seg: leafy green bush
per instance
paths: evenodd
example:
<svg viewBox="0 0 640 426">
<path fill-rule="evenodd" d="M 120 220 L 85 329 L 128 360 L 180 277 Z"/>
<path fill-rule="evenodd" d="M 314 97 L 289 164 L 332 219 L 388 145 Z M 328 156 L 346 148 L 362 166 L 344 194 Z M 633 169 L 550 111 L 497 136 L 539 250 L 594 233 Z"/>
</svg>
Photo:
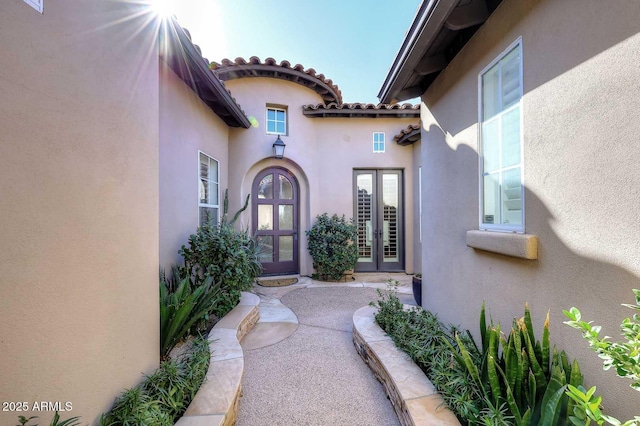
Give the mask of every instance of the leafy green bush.
<svg viewBox="0 0 640 426">
<path fill-rule="evenodd" d="M 259 260 L 259 256 L 261 248 L 253 237 L 246 230 L 242 231 L 236 230 L 233 226 L 239 217 L 240 213 L 248 207 L 250 195 L 248 195 L 242 208 L 230 219 L 228 213 L 228 190 L 226 190 L 223 207 L 223 214 L 220 224 L 209 223 L 199 227 L 196 233 L 191 235 L 188 241 L 190 247 L 183 246 L 179 252 L 184 258 L 185 264 L 184 268 L 191 277 L 194 284 L 210 277 L 220 288 L 220 294 L 213 310 L 215 316 L 222 317 L 238 304 L 241 292 L 250 289 L 255 280 L 262 272 L 262 266 Z"/>
<path fill-rule="evenodd" d="M 261 273 L 262 267 L 259 261 L 259 247 L 253 238 L 248 235 L 247 231 L 239 231 L 235 229 L 228 223 L 222 222 L 218 225 L 209 224 L 199 227 L 196 234 L 192 234 L 189 238 L 189 248 L 183 245 L 180 253 L 184 258 L 186 271 L 191 274 L 192 279 L 196 282 L 200 279 L 212 279 L 220 288 L 221 294 L 213 312 L 220 318 L 238 304 L 241 292 L 250 289 L 256 278 Z"/>
<path fill-rule="evenodd" d="M 308 249 L 313 261 L 313 266 L 321 280 L 331 279 L 336 280 L 340 279 L 344 272 L 354 268 L 358 258 L 358 250 L 355 242 L 357 238 L 357 229 L 352 219 L 346 219 L 344 215 L 340 217 L 335 214 L 330 218 L 326 212 L 316 217 L 316 222 L 306 234 L 308 238 Z"/>
<path fill-rule="evenodd" d="M 195 395 L 206 376 L 210 358 L 209 343 L 206 338 L 197 338 L 192 344 L 191 352 L 179 359 L 173 359 L 163 362 L 157 370 L 149 376 L 139 385 L 125 391 L 117 398 L 113 407 L 109 412 L 102 415 L 100 421 L 100 426 L 122 426 L 135 425 L 158 426 L 171 426 L 183 414 Z"/>
<path fill-rule="evenodd" d="M 162 357 L 166 358 L 173 347 L 180 341 L 184 339 L 189 335 L 195 335 L 199 332 L 203 331 L 210 316 L 216 309 L 217 303 L 220 297 L 220 283 L 214 283 L 212 277 L 194 280 L 196 284 L 178 268 L 173 268 L 173 274 L 168 279 L 162 272 L 160 279 L 160 352 Z"/>
<path fill-rule="evenodd" d="M 463 424 L 479 416 L 481 408 L 479 402 L 481 395 L 465 367 L 458 364 L 451 348 L 456 348 L 458 344 L 455 338 L 456 333 L 461 336 L 461 340 L 473 346 L 473 341 L 467 333 L 463 333 L 455 326 L 447 326 L 438 320 L 436 315 L 420 308 L 413 308 L 405 311 L 396 293 L 397 282 L 391 283 L 389 291 L 377 290 L 380 298 L 373 306 L 379 308 L 375 318 L 376 322 L 385 332 L 391 336 L 396 346 L 408 354 L 415 363 L 428 377 L 451 409 Z"/>
<path fill-rule="evenodd" d="M 582 320 L 580 311 L 574 307 L 563 313 L 570 319 L 564 323 L 581 331 L 583 338 L 588 341 L 590 346 L 603 361 L 603 370 L 608 370 L 613 367 L 619 377 L 628 378 L 632 381 L 630 386 L 640 392 L 640 290 L 634 289 L 636 305 L 622 304 L 636 312 L 631 318 L 626 318 L 621 324 L 621 333 L 626 342 L 614 342 L 608 341 L 609 337 L 600 338 L 601 327 L 592 325 Z M 593 421 L 600 425 L 606 422 L 615 425 L 635 426 L 640 424 L 640 416 L 635 416 L 635 418 L 624 423 L 613 417 L 604 415 L 600 410 L 601 397 L 595 395 L 596 388 L 595 386 L 588 390 L 580 386 L 569 386 L 567 393 L 576 403 L 575 417 L 571 419 L 574 424 L 589 424 Z"/>
</svg>

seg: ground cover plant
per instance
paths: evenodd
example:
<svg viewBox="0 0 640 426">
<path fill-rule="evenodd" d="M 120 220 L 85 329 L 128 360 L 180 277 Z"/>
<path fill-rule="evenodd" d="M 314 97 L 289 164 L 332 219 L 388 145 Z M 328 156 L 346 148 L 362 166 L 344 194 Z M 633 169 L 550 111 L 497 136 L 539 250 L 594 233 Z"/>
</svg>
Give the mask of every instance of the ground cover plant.
<svg viewBox="0 0 640 426">
<path fill-rule="evenodd" d="M 636 305 L 626 304 L 622 305 L 636 311 L 632 317 L 624 319 L 620 325 L 621 334 L 625 341 L 619 342 L 612 342 L 608 336 L 600 337 L 601 327 L 582 320 L 581 312 L 575 306 L 568 311 L 563 311 L 569 320 L 566 324 L 581 331 L 584 339 L 588 341 L 590 346 L 603 361 L 604 370 L 614 369 L 619 377 L 627 378 L 632 381 L 630 385 L 635 390 L 640 391 L 640 290 L 634 289 Z M 577 425 L 589 425 L 592 421 L 599 425 L 606 423 L 614 425 L 635 426 L 640 425 L 640 416 L 634 416 L 634 419 L 624 422 L 603 413 L 600 408 L 602 397 L 596 395 L 596 386 L 592 387 L 588 390 L 581 386 L 568 386 L 567 394 L 576 402 L 575 416 L 571 421 Z"/>
<path fill-rule="evenodd" d="M 209 343 L 207 339 L 201 337 L 194 340 L 188 353 L 176 359 L 172 359 L 162 362 L 159 368 L 139 385 L 123 392 L 116 400 L 112 409 L 107 413 L 103 414 L 100 420 L 100 426 L 127 426 L 131 425 L 162 426 L 173 425 L 186 409 L 205 379 L 210 359 Z"/>
<path fill-rule="evenodd" d="M 326 213 L 316 216 L 316 222 L 306 234 L 308 238 L 308 249 L 313 261 L 313 266 L 319 279 L 324 280 L 339 280 L 345 272 L 351 270 L 355 267 L 358 257 L 358 250 L 355 242 L 357 238 L 357 229 L 352 219 L 346 219 L 345 215 L 339 216 L 335 214 L 331 217 Z"/>
<path fill-rule="evenodd" d="M 385 332 L 391 336 L 396 346 L 406 352 L 432 382 L 447 404 L 463 424 L 467 424 L 469 419 L 479 418 L 481 407 L 479 400 L 482 395 L 464 366 L 458 363 L 451 349 L 458 346 L 456 335 L 460 336 L 459 341 L 473 343 L 470 335 L 457 327 L 441 323 L 435 314 L 420 308 L 405 310 L 397 295 L 397 282 L 391 282 L 388 290 L 378 290 L 379 300 L 371 304 L 379 309 L 375 318 L 376 322 Z M 478 357 L 478 352 L 470 355 Z"/>
<path fill-rule="evenodd" d="M 577 403 L 565 393 L 569 384 L 577 388 L 582 385 L 582 376 L 577 362 L 570 363 L 565 353 L 551 349 L 548 315 L 545 321 L 541 341 L 536 340 L 529 308 L 525 307 L 524 317 L 515 320 L 507 335 L 503 333 L 499 324 L 487 323 L 484 305 L 481 311 L 480 322 L 481 345 L 477 345 L 468 331 L 440 322 L 434 314 L 420 308 L 404 309 L 393 288 L 388 292 L 379 291 L 380 298 L 374 306 L 378 307 L 376 321 L 385 332 L 391 336 L 398 347 L 406 352 L 425 373 L 463 425 L 564 425 L 569 423 L 575 415 Z"/>
<path fill-rule="evenodd" d="M 64 420 L 61 419 L 57 410 L 49 425 L 50 426 L 79 426 L 80 424 L 79 416 L 74 417 Z M 19 416 L 19 426 L 39 426 L 39 423 L 31 423 L 36 421 L 40 417 L 36 416 L 32 416 L 28 418 L 24 416 Z"/>
</svg>

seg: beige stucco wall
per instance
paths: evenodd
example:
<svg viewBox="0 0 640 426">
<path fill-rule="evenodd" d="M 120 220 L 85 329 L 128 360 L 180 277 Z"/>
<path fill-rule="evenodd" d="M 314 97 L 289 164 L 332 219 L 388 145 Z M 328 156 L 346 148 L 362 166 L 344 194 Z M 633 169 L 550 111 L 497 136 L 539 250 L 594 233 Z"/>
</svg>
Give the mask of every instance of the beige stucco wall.
<svg viewBox="0 0 640 426">
<path fill-rule="evenodd" d="M 522 315 L 525 302 L 529 302 L 535 322 L 541 326 L 546 311 L 550 309 L 552 341 L 579 360 L 588 385 L 597 385 L 607 412 L 626 419 L 639 414 L 640 394 L 630 389 L 628 380 L 617 378 L 613 371 L 603 372 L 601 362 L 577 332 L 565 325 L 562 310 L 577 305 L 585 318 L 602 324 L 605 335 L 618 336 L 620 321 L 633 313 L 619 304 L 634 302 L 631 288 L 640 288 L 640 177 L 638 136 L 640 132 L 640 87 L 638 81 L 640 3 L 633 1 L 576 0 L 527 2 L 506 0 L 424 95 L 422 149 L 424 189 L 423 244 L 423 301 L 426 308 L 436 311 L 444 321 L 459 323 L 477 333 L 481 300 L 485 300 L 492 318 L 507 327 L 513 317 Z M 528 261 L 471 249 L 465 245 L 465 231 L 478 229 L 477 76 L 484 67 L 521 35 L 524 70 L 523 126 L 526 232 L 539 237 L 539 260 Z"/>
<path fill-rule="evenodd" d="M 222 214 L 222 202 L 227 185 L 228 166 L 228 141 L 229 127 L 161 60 L 160 71 L 160 211 L 160 264 L 168 272 L 172 264 L 180 264 L 184 261 L 178 252 L 182 245 L 187 245 L 189 235 L 195 233 L 199 223 L 199 186 L 199 151 L 219 161 L 219 178 L 220 214 Z"/>
<path fill-rule="evenodd" d="M 418 119 L 378 118 L 309 118 L 302 115 L 302 105 L 321 103 L 319 94 L 301 85 L 271 78 L 245 78 L 226 82 L 227 87 L 248 115 L 256 118 L 260 125 L 247 129 L 230 129 L 229 162 L 234 166 L 229 170 L 230 210 L 235 211 L 250 191 L 255 177 L 261 170 L 274 165 L 289 169 L 298 179 L 300 187 L 300 211 L 299 244 L 300 273 L 307 276 L 312 273 L 312 262 L 306 248 L 307 242 L 304 232 L 311 227 L 316 216 L 324 212 L 342 214 L 353 218 L 353 168 L 404 168 L 405 206 L 411 206 L 413 202 L 413 187 L 411 179 L 413 168 L 411 147 L 399 146 L 392 141 L 394 135 Z M 265 113 L 267 104 L 288 106 L 288 135 L 282 137 L 286 147 L 284 160 L 272 159 L 272 145 L 277 136 L 265 134 Z M 412 273 L 413 263 L 413 210 L 408 207 L 405 211 L 405 263 L 408 271 Z M 374 131 L 386 132 L 386 153 L 374 154 L 372 150 L 372 135 Z M 245 226 L 251 227 L 251 213 L 248 209 L 240 218 Z"/>
<path fill-rule="evenodd" d="M 46 1 L 43 15 L 22 1 L 10 0 L 0 4 L 0 188 L 0 362 L 0 401 L 33 403 L 39 401 L 71 402 L 72 412 L 61 413 L 63 417 L 82 416 L 82 424 L 93 423 L 99 414 L 110 407 L 119 392 L 139 381 L 158 364 L 158 125 L 158 68 L 155 38 L 149 26 L 141 31 L 144 17 L 130 19 L 139 8 L 122 2 L 70 0 Z M 38 415 L 40 424 L 49 424 L 54 412 L 0 412 L 0 424 L 17 424 L 17 415 Z"/>
</svg>

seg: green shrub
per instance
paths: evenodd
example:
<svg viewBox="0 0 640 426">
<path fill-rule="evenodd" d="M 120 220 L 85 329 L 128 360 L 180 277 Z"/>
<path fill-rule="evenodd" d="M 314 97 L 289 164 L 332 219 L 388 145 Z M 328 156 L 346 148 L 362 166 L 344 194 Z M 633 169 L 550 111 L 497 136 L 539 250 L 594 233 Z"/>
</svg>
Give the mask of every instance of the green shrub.
<svg viewBox="0 0 640 426">
<path fill-rule="evenodd" d="M 306 234 L 308 238 L 308 249 L 313 261 L 313 266 L 321 280 L 329 279 L 336 280 L 340 279 L 344 272 L 354 268 L 358 258 L 358 250 L 355 242 L 357 238 L 357 228 L 353 223 L 352 219 L 347 220 L 344 215 L 340 217 L 335 214 L 331 217 L 326 213 L 316 217 L 316 222 Z"/>
<path fill-rule="evenodd" d="M 197 233 L 189 237 L 189 248 L 183 245 L 180 253 L 184 258 L 186 271 L 191 274 L 192 280 L 196 282 L 201 279 L 212 279 L 214 283 L 220 286 L 221 294 L 213 312 L 219 317 L 224 315 L 237 305 L 241 292 L 250 289 L 256 278 L 261 273 L 262 267 L 259 261 L 259 248 L 254 239 L 248 235 L 247 231 L 239 231 L 235 229 L 228 223 L 222 222 L 218 225 L 207 224 L 198 228 Z"/>
<path fill-rule="evenodd" d="M 197 283 L 204 279 L 211 278 L 213 282 L 220 286 L 220 294 L 213 311 L 216 316 L 222 317 L 238 304 L 241 292 L 250 289 L 255 280 L 262 272 L 262 266 L 259 260 L 260 248 L 255 239 L 246 230 L 242 231 L 237 230 L 233 227 L 239 216 L 248 206 L 250 195 L 248 195 L 242 208 L 230 219 L 228 213 L 228 190 L 226 190 L 224 200 L 223 215 L 219 224 L 209 223 L 199 227 L 196 233 L 191 235 L 188 241 L 189 247 L 183 246 L 179 252 L 184 258 L 185 265 L 184 270 L 192 277 L 192 282 Z"/>
<path fill-rule="evenodd" d="M 601 327 L 592 325 L 582 320 L 580 311 L 574 307 L 563 313 L 570 319 L 564 323 L 581 331 L 583 338 L 588 341 L 590 346 L 603 361 L 603 370 L 608 370 L 613 367 L 619 377 L 628 378 L 633 382 L 629 385 L 634 389 L 640 392 L 640 290 L 634 289 L 636 305 L 622 304 L 636 312 L 631 318 L 626 318 L 620 325 L 622 337 L 627 341 L 619 342 L 610 342 L 608 337 L 600 338 Z M 596 388 L 595 386 L 588 390 L 581 386 L 575 387 L 570 386 L 566 393 L 577 403 L 574 411 L 575 417 L 571 419 L 574 424 L 589 424 L 593 421 L 600 425 L 606 421 L 608 424 L 629 426 L 640 425 L 640 416 L 635 416 L 635 418 L 624 423 L 613 417 L 604 415 L 600 410 L 601 397 L 595 395 Z"/>
<path fill-rule="evenodd" d="M 195 335 L 199 332 L 205 331 L 207 321 L 212 313 L 216 311 L 216 307 L 220 298 L 220 285 L 210 277 L 203 279 L 193 279 L 178 268 L 173 268 L 173 274 L 169 279 L 161 272 L 160 283 L 160 354 L 165 359 L 173 347 L 180 341 L 184 339 L 189 335 Z"/>
<path fill-rule="evenodd" d="M 372 305 L 379 309 L 374 320 L 385 332 L 391 336 L 396 346 L 408 354 L 416 364 L 432 382 L 447 404 L 464 425 L 479 416 L 481 407 L 478 401 L 482 396 L 473 382 L 465 367 L 458 364 L 451 348 L 457 347 L 456 334 L 462 335 L 461 340 L 473 345 L 471 338 L 454 326 L 447 326 L 438 320 L 435 314 L 420 308 L 405 310 L 397 295 L 396 289 L 397 285 L 390 282 L 390 290 L 386 291 L 378 290 L 379 298 L 378 302 Z"/>
<path fill-rule="evenodd" d="M 379 291 L 380 299 L 374 306 L 378 306 L 376 321 L 386 333 L 390 335 L 397 347 L 405 351 L 426 374 L 451 409 L 463 424 L 480 425 L 543 425 L 547 426 L 567 424 L 576 404 L 565 393 L 568 385 L 578 386 L 582 385 L 582 377 L 577 361 L 571 365 L 565 353 L 550 350 L 550 338 L 548 316 L 544 324 L 542 342 L 535 340 L 530 312 L 527 306 L 523 318 L 515 320 L 508 336 L 502 334 L 500 325 L 486 323 L 484 304 L 481 311 L 480 324 L 482 344 L 479 349 L 468 331 L 461 330 L 454 326 L 442 324 L 434 314 L 419 308 L 405 310 L 393 290 L 387 293 Z"/>
<path fill-rule="evenodd" d="M 149 376 L 139 385 L 123 392 L 116 400 L 113 407 L 109 412 L 102 415 L 100 421 L 100 426 L 127 426 L 131 425 L 160 426 L 171 426 L 183 414 L 195 395 L 206 376 L 210 358 L 209 343 L 206 338 L 198 338 L 192 343 L 191 352 L 179 359 L 174 359 L 163 362 L 157 370 Z"/>
<path fill-rule="evenodd" d="M 523 319 L 514 319 L 509 335 L 505 337 L 499 324 L 486 324 L 485 308 L 483 303 L 480 318 L 480 328 L 482 343 L 482 357 L 469 356 L 477 351 L 475 344 L 471 347 L 458 339 L 460 354 L 456 354 L 458 364 L 465 366 L 482 395 L 480 421 L 484 424 L 546 425 L 566 425 L 573 410 L 574 403 L 565 393 L 568 384 L 579 387 L 583 380 L 577 360 L 571 365 L 564 351 L 559 353 L 554 349 L 551 353 L 550 346 L 549 313 L 544 321 L 542 342 L 536 341 L 529 309 L 526 305 Z"/>
</svg>

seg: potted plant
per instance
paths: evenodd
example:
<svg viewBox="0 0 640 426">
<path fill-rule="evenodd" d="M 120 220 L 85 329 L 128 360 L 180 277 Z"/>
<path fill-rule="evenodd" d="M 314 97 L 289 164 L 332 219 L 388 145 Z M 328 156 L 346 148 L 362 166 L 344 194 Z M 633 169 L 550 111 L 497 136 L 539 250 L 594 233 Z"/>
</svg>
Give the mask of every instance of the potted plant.
<svg viewBox="0 0 640 426">
<path fill-rule="evenodd" d="M 414 298 L 418 306 L 422 306 L 422 275 L 421 273 L 417 273 L 412 277 L 413 291 Z"/>
</svg>

